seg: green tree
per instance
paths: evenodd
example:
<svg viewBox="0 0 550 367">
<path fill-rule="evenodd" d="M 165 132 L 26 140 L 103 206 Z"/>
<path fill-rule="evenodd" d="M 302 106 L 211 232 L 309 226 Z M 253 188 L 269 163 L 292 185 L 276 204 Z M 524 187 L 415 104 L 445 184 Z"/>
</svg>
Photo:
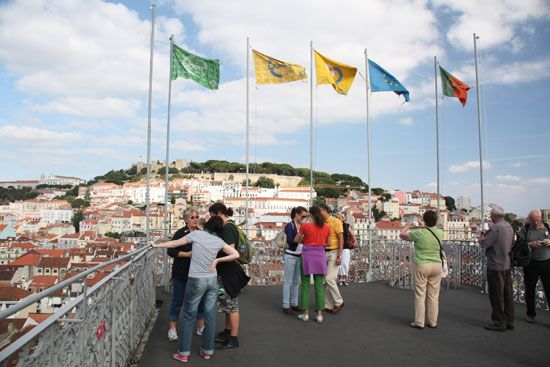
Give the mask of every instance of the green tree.
<svg viewBox="0 0 550 367">
<path fill-rule="evenodd" d="M 320 204 L 326 205 L 326 201 L 325 197 L 319 196 L 317 196 L 313 199 L 312 204 L 315 205 L 322 205 Z"/>
<path fill-rule="evenodd" d="M 446 196 L 445 199 L 445 204 L 447 208 L 448 211 L 451 212 L 456 210 L 455 200 L 454 198 L 450 196 Z"/>
<path fill-rule="evenodd" d="M 77 199 L 72 200 L 71 205 L 73 208 L 81 208 L 88 207 L 90 206 L 90 202 L 84 199 L 79 198 L 75 198 Z"/>
<path fill-rule="evenodd" d="M 84 218 L 82 211 L 83 210 L 75 210 L 72 221 L 72 224 L 75 228 L 76 232 L 80 232 L 79 224 Z"/>
<path fill-rule="evenodd" d="M 373 207 L 372 208 L 372 214 L 376 222 L 383 218 L 383 217 L 387 215 L 387 214 L 385 211 L 377 209 L 379 208 L 375 206 Z"/>
<path fill-rule="evenodd" d="M 256 182 L 255 185 L 256 187 L 269 188 L 274 188 L 275 186 L 273 179 L 264 176 L 260 176 Z"/>
<path fill-rule="evenodd" d="M 385 193 L 385 190 L 381 188 L 372 188 L 372 191 L 371 189 L 372 194 L 377 195 L 377 196 L 381 195 Z"/>
<path fill-rule="evenodd" d="M 386 202 L 392 199 L 392 195 L 389 193 L 385 193 L 380 196 L 380 200 L 383 202 Z"/>
<path fill-rule="evenodd" d="M 519 231 L 523 226 L 524 224 L 522 221 L 518 220 L 516 215 L 512 213 L 505 213 L 504 219 L 512 225 L 512 226 L 515 231 Z"/>
<path fill-rule="evenodd" d="M 106 237 L 110 237 L 118 240 L 119 238 L 120 240 L 120 233 L 116 232 L 108 232 L 103 235 Z"/>
</svg>

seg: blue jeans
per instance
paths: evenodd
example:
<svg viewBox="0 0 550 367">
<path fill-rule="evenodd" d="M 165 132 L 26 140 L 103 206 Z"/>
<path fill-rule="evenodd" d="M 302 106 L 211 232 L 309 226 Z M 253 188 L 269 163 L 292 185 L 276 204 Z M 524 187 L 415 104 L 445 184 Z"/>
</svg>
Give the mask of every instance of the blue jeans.
<svg viewBox="0 0 550 367">
<path fill-rule="evenodd" d="M 184 315 L 180 333 L 180 338 L 179 353 L 182 355 L 190 355 L 191 343 L 195 321 L 199 305 L 202 301 L 204 305 L 204 310 L 205 326 L 202 337 L 202 351 L 207 354 L 213 354 L 214 350 L 215 323 L 216 319 L 216 304 L 218 292 L 218 284 L 216 276 L 201 278 L 188 278 L 184 299 Z"/>
<path fill-rule="evenodd" d="M 298 306 L 298 301 L 299 287 L 301 282 L 300 267 L 300 256 L 295 256 L 288 254 L 284 254 L 284 272 L 283 295 L 283 308 L 288 308 L 291 306 Z"/>
<path fill-rule="evenodd" d="M 187 281 L 174 278 L 172 280 L 172 299 L 168 319 L 169 321 L 174 322 L 178 321 L 181 308 L 183 304 L 184 297 L 186 286 Z M 197 319 L 204 319 L 204 307 L 202 301 L 199 305 Z"/>
</svg>

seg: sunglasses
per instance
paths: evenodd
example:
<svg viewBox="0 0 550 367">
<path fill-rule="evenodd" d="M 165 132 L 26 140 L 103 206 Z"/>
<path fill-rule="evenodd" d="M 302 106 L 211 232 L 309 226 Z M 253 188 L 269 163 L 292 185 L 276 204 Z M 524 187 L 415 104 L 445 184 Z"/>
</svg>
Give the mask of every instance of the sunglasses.
<svg viewBox="0 0 550 367">
<path fill-rule="evenodd" d="M 199 219 L 199 216 L 190 216 L 189 219 Z"/>
</svg>

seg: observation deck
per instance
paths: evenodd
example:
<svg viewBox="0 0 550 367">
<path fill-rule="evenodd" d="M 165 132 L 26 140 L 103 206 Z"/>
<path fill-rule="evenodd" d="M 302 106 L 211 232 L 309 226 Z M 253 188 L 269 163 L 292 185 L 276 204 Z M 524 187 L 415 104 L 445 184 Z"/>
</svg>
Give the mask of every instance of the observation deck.
<svg viewBox="0 0 550 367">
<path fill-rule="evenodd" d="M 194 338 L 190 365 L 227 366 L 409 366 L 550 366 L 550 312 L 540 309 L 536 324 L 527 324 L 524 319 L 522 272 L 515 268 L 513 277 L 516 306 L 516 330 L 502 333 L 486 331 L 483 326 L 490 321 L 490 305 L 485 290 L 485 258 L 478 245 L 466 242 L 444 242 L 451 274 L 442 283 L 439 324 L 436 329 L 417 330 L 409 327 L 414 315 L 414 297 L 412 291 L 411 262 L 414 250 L 410 243 L 396 240 L 373 240 L 369 247 L 366 241 L 353 253 L 350 268 L 351 287 L 341 287 L 345 302 L 343 310 L 337 315 L 327 314 L 323 323 L 304 322 L 282 313 L 280 285 L 283 277 L 282 250 L 256 242 L 254 262 L 246 267 L 253 280 L 240 298 L 241 322 L 239 337 L 241 349 L 232 351 L 217 351 L 210 361 L 204 361 L 198 356 L 199 338 Z M 52 315 L 23 334 L 14 331 L 0 339 L 0 366 L 139 366 L 182 365 L 171 357 L 178 345 L 167 340 L 167 315 L 171 296 L 166 288 L 157 286 L 163 274 L 162 252 L 145 246 L 123 257 L 101 264 L 26 299 L 0 312 L 2 322 L 9 324 L 10 320 L 20 318 L 37 304 L 54 295 L 64 293 L 67 301 Z M 88 287 L 88 277 L 107 268 L 110 273 L 98 283 Z M 547 307 L 540 287 L 536 297 L 539 308 Z M 223 327 L 223 316 L 218 314 L 218 331 Z"/>
</svg>

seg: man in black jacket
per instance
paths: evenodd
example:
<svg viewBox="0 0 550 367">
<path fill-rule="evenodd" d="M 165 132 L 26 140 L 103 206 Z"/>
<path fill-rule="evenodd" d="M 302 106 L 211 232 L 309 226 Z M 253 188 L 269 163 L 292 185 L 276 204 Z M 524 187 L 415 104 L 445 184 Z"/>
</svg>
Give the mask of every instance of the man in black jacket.
<svg viewBox="0 0 550 367">
<path fill-rule="evenodd" d="M 190 266 L 190 257 L 180 257 L 180 253 L 192 250 L 192 244 L 187 244 L 176 248 L 171 248 L 167 250 L 167 254 L 174 259 L 172 267 L 172 285 L 173 291 L 171 304 L 169 314 L 169 323 L 168 340 L 173 341 L 178 340 L 177 329 L 177 325 L 181 308 L 183 304 L 183 300 Z M 178 229 L 172 238 L 173 241 L 181 238 L 193 231 L 198 229 L 199 216 L 197 211 L 190 208 L 183 213 L 183 218 L 187 226 Z M 199 320 L 197 328 L 197 333 L 201 333 L 204 326 L 203 318 L 201 315 L 201 307 L 199 307 Z"/>
<path fill-rule="evenodd" d="M 542 283 L 544 292 L 548 303 L 548 298 L 550 295 L 550 227 L 542 221 L 542 216 L 540 210 L 531 210 L 528 216 L 528 221 L 522 229 L 519 234 L 528 244 L 531 249 L 531 259 L 528 265 L 523 268 L 525 289 L 525 299 L 527 308 L 526 319 L 527 323 L 535 323 L 536 311 L 536 286 L 540 277 Z"/>
</svg>

